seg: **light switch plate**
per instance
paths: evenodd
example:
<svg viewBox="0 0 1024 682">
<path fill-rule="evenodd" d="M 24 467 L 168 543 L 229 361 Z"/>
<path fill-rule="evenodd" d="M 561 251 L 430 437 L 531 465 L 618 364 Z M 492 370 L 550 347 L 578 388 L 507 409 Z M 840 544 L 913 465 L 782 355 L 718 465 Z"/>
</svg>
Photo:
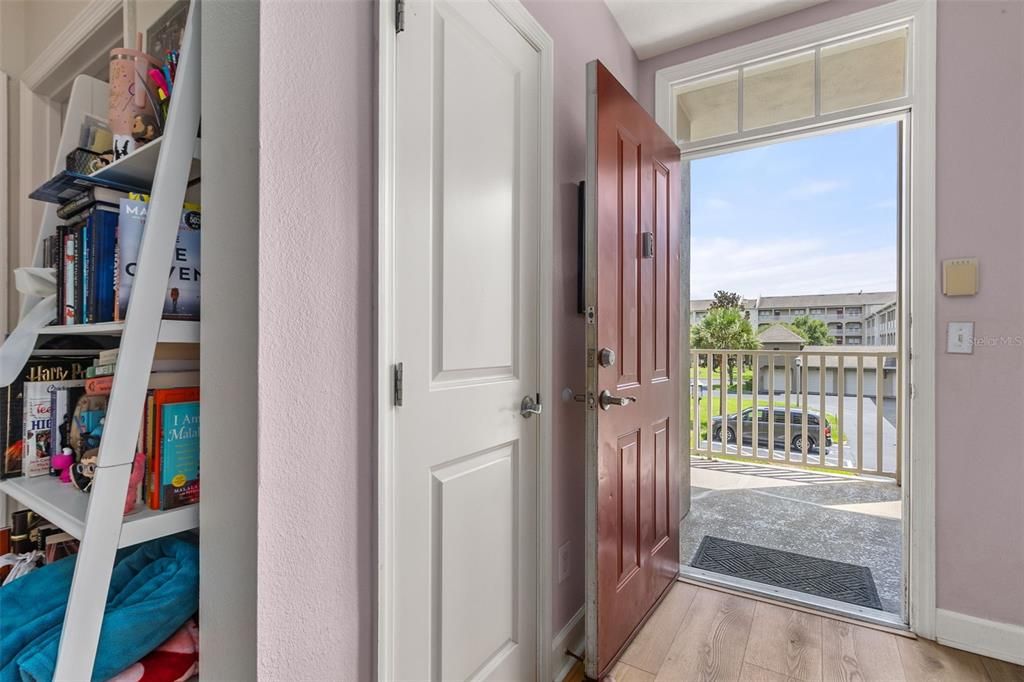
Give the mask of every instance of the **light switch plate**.
<svg viewBox="0 0 1024 682">
<path fill-rule="evenodd" d="M 956 354 L 973 354 L 974 322 L 949 322 L 947 334 L 947 353 Z"/>
</svg>

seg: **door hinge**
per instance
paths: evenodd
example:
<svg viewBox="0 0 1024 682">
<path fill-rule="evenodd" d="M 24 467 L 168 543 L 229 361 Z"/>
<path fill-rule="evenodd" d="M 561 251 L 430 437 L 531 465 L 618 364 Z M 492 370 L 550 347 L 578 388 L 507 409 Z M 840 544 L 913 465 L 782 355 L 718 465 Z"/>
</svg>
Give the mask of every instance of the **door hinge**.
<svg viewBox="0 0 1024 682">
<path fill-rule="evenodd" d="M 405 0 L 395 0 L 395 10 L 396 34 L 405 31 Z"/>
<path fill-rule="evenodd" d="M 403 406 L 403 363 L 399 362 L 394 365 L 393 370 L 393 402 L 394 406 Z"/>
</svg>

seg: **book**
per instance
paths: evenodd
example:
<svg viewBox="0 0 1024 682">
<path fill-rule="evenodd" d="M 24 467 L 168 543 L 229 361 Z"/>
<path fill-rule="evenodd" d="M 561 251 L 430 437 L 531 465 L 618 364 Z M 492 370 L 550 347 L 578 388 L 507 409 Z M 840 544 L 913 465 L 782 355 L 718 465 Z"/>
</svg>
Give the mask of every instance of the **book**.
<svg viewBox="0 0 1024 682">
<path fill-rule="evenodd" d="M 172 371 L 170 372 L 155 372 L 150 374 L 148 389 L 160 389 L 186 387 L 198 385 L 200 376 L 198 371 Z M 101 377 L 90 378 L 85 381 L 85 393 L 92 395 L 108 395 L 112 387 L 113 379 L 111 375 Z"/>
<path fill-rule="evenodd" d="M 161 473 L 160 509 L 171 509 L 199 502 L 199 401 L 163 404 L 161 414 L 160 461 Z"/>
<path fill-rule="evenodd" d="M 27 382 L 24 388 L 24 437 L 22 466 L 24 475 L 31 477 L 49 473 L 51 413 L 51 398 L 52 384 L 48 382 Z"/>
<path fill-rule="evenodd" d="M 98 365 L 87 368 L 85 377 L 90 378 L 106 376 L 111 376 L 115 373 L 116 365 L 114 364 L 110 364 L 106 365 Z"/>
<path fill-rule="evenodd" d="M 68 170 L 63 170 L 49 180 L 45 182 L 30 194 L 28 198 L 55 204 L 66 204 L 94 187 L 103 187 L 127 193 L 144 191 L 144 188 Z"/>
<path fill-rule="evenodd" d="M 0 459 L 0 479 L 23 475 L 24 428 L 24 387 L 27 382 L 56 381 L 63 381 L 71 379 L 83 379 L 92 354 L 52 354 L 45 356 L 32 356 L 16 379 L 8 386 L 0 387 L 0 445 L 3 455 Z"/>
<path fill-rule="evenodd" d="M 119 353 L 119 348 L 109 349 L 100 351 L 97 357 L 97 364 L 101 365 L 106 364 L 115 364 Z"/>
<path fill-rule="evenodd" d="M 182 211 L 163 310 L 163 319 L 196 320 L 200 319 L 200 242 L 201 214 L 199 205 L 186 204 Z M 126 318 L 143 233 L 148 212 L 148 202 L 142 198 L 121 199 L 117 241 L 117 321 Z"/>
<path fill-rule="evenodd" d="M 85 392 L 86 380 L 79 379 L 70 381 L 56 382 L 51 393 L 51 411 L 50 456 L 60 454 L 65 447 L 72 447 L 72 426 L 75 409 L 79 399 Z M 51 466 L 49 474 L 55 476 L 60 473 Z"/>
<path fill-rule="evenodd" d="M 58 309 L 58 323 L 67 325 L 74 324 L 76 316 L 75 281 L 76 241 L 71 227 L 65 225 L 58 228 L 63 244 L 63 267 L 58 268 L 58 294 L 60 298 Z"/>
<path fill-rule="evenodd" d="M 152 431 L 152 436 L 147 435 L 147 439 L 151 439 L 150 450 L 147 454 L 147 460 L 151 461 L 151 476 L 152 488 L 150 492 L 149 505 L 151 509 L 157 510 L 161 509 L 161 481 L 160 474 L 162 470 L 162 421 L 163 407 L 169 404 L 191 402 L 197 402 L 199 398 L 199 387 L 188 387 L 186 388 L 158 389 L 153 390 L 152 423 L 147 429 Z"/>
<path fill-rule="evenodd" d="M 128 196 L 127 192 L 101 187 L 91 187 L 85 191 L 62 204 L 56 211 L 58 218 L 65 220 L 69 220 L 77 214 L 98 204 L 109 207 L 117 212 L 120 200 Z"/>
</svg>

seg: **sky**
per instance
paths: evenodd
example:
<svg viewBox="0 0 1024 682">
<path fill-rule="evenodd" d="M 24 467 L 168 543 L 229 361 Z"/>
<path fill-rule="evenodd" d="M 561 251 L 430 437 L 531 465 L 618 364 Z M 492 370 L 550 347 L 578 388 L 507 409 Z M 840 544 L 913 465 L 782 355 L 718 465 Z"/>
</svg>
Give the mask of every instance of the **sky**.
<svg viewBox="0 0 1024 682">
<path fill-rule="evenodd" d="M 897 250 L 897 123 L 889 123 L 819 135 L 691 161 L 691 298 L 710 298 L 717 289 L 738 292 L 745 297 L 896 290 Z"/>
</svg>

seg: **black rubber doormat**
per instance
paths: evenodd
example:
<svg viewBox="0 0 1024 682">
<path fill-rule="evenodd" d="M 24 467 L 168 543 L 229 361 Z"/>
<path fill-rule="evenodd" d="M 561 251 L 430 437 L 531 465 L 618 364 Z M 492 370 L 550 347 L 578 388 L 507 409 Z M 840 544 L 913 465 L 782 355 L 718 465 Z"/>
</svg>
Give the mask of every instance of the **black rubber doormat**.
<svg viewBox="0 0 1024 682">
<path fill-rule="evenodd" d="M 869 568 L 841 562 L 827 560 L 705 535 L 690 565 L 696 568 L 866 607 L 881 610 L 882 606 Z"/>
</svg>

